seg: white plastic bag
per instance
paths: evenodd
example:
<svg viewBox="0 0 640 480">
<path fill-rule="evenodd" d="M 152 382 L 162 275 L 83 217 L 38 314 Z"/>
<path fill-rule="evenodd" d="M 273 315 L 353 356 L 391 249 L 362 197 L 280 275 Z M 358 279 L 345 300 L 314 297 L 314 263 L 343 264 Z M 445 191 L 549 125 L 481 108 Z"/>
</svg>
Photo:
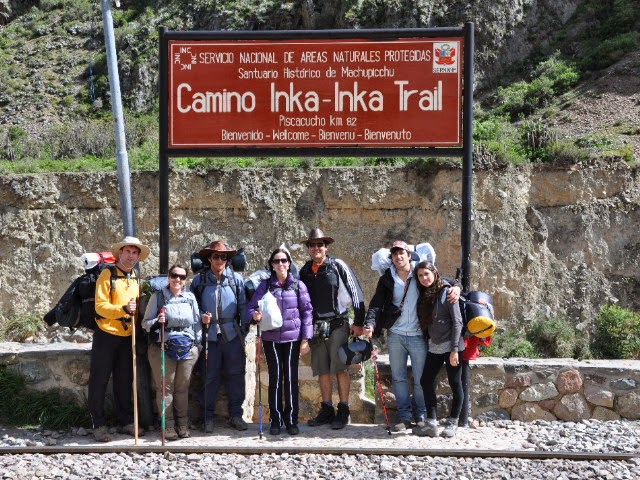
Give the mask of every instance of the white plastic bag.
<svg viewBox="0 0 640 480">
<path fill-rule="evenodd" d="M 381 277 L 387 269 L 390 268 L 392 263 L 390 255 L 390 249 L 386 248 L 382 248 L 376 252 L 372 256 L 372 262 L 371 269 L 378 272 Z"/>
<path fill-rule="evenodd" d="M 275 296 L 268 290 L 263 297 L 258 302 L 258 307 L 262 314 L 262 318 L 260 324 L 260 330 L 265 331 L 276 329 L 282 327 L 283 323 L 282 314 L 278 306 Z"/>
</svg>

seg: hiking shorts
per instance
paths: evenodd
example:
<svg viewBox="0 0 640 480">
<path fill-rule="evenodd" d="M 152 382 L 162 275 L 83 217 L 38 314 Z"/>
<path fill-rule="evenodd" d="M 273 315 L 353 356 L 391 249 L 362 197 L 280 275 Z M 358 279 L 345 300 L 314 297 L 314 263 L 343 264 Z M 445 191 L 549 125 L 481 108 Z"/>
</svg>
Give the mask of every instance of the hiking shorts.
<svg viewBox="0 0 640 480">
<path fill-rule="evenodd" d="M 338 354 L 339 347 L 348 342 L 350 330 L 349 322 L 345 321 L 343 325 L 335 329 L 327 339 L 319 339 L 315 344 L 311 346 L 311 362 L 312 372 L 314 376 L 330 374 L 336 374 L 347 370 L 348 366 L 343 363 Z"/>
</svg>

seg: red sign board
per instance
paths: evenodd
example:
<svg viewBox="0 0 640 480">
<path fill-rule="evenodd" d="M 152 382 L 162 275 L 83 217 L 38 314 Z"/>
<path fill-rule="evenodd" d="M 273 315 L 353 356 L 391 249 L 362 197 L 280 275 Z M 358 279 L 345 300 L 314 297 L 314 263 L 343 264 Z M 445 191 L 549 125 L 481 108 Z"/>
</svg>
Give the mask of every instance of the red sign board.
<svg viewBox="0 0 640 480">
<path fill-rule="evenodd" d="M 169 40 L 168 45 L 168 118 L 168 145 L 170 149 L 258 147 L 453 147 L 462 145 L 462 50 L 464 38 L 402 38 L 387 40 L 356 39 L 218 40 Z"/>
</svg>

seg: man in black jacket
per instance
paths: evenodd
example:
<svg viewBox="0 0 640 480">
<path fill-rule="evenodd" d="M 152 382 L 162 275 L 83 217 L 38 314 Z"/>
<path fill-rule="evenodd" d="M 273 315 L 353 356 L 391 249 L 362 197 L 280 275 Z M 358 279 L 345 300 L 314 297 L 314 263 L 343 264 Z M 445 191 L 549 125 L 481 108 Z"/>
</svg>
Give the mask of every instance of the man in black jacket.
<svg viewBox="0 0 640 480">
<path fill-rule="evenodd" d="M 314 337 L 311 342 L 312 368 L 313 374 L 318 376 L 322 399 L 321 409 L 317 416 L 309 421 L 307 425 L 314 426 L 330 424 L 333 429 L 341 429 L 349 422 L 349 405 L 350 377 L 346 366 L 338 356 L 338 348 L 348 341 L 349 334 L 358 335 L 362 333 L 365 309 L 363 292 L 355 275 L 345 262 L 327 255 L 328 247 L 334 240 L 326 235 L 318 228 L 313 228 L 305 241 L 311 258 L 300 270 L 300 280 L 307 286 L 313 307 L 314 329 Z M 332 375 L 336 376 L 338 387 L 339 402 L 336 413 L 333 406 L 332 395 Z M 348 314 L 349 307 L 354 309 L 354 325 L 350 329 Z"/>
</svg>

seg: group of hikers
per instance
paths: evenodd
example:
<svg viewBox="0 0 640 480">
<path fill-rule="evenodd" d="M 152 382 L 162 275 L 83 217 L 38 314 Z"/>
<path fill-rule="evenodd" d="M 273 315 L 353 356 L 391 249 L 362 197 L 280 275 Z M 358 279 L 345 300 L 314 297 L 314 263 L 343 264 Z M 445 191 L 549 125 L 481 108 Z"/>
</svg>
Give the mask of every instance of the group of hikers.
<svg viewBox="0 0 640 480">
<path fill-rule="evenodd" d="M 207 267 L 194 276 L 188 288 L 189 267 L 175 263 L 168 270 L 168 285 L 151 296 L 140 324 L 149 338 L 148 358 L 156 391 L 157 410 L 163 414 L 163 439 L 172 440 L 190 437 L 188 394 L 192 372 L 202 355 L 203 369 L 202 413 L 205 434 L 213 432 L 217 392 L 223 383 L 228 397 L 228 426 L 240 431 L 248 429 L 241 407 L 245 399 L 245 336 L 253 323 L 260 329 L 265 312 L 259 307 L 268 294 L 274 296 L 282 318 L 281 325 L 259 334 L 268 369 L 269 434 L 298 434 L 299 400 L 298 366 L 300 357 L 310 353 L 312 372 L 318 379 L 322 402 L 316 416 L 308 421 L 309 427 L 328 425 L 333 429 L 342 429 L 350 422 L 348 366 L 340 359 L 339 350 L 351 337 L 370 337 L 386 334 L 398 419 L 393 429 L 400 432 L 411 428 L 415 435 L 449 437 L 468 422 L 468 361 L 478 355 L 477 343 L 465 342 L 459 302 L 461 283 L 443 278 L 432 261 L 418 259 L 405 241 L 395 241 L 390 248 L 391 264 L 381 277 L 366 311 L 362 288 L 352 269 L 344 261 L 327 255 L 333 239 L 314 227 L 304 242 L 310 258 L 298 272 L 287 249 L 280 247 L 271 252 L 267 264 L 268 273 L 248 299 L 241 274 L 232 270 L 230 260 L 238 252 L 219 239 L 199 250 L 198 257 Z M 146 432 L 135 425 L 132 405 L 133 383 L 131 336 L 139 305 L 140 287 L 135 265 L 148 257 L 150 248 L 134 237 L 128 237 L 112 246 L 117 273 L 115 277 L 105 268 L 97 279 L 95 295 L 96 324 L 91 355 L 88 403 L 96 441 L 111 441 L 105 410 L 105 397 L 109 378 L 113 377 L 114 404 L 120 432 L 137 436 Z M 452 407 L 440 433 L 437 420 L 436 376 L 444 363 L 453 395 Z M 338 406 L 333 405 L 333 376 L 337 381 Z M 409 383 L 408 364 L 410 358 L 413 381 Z"/>
</svg>

